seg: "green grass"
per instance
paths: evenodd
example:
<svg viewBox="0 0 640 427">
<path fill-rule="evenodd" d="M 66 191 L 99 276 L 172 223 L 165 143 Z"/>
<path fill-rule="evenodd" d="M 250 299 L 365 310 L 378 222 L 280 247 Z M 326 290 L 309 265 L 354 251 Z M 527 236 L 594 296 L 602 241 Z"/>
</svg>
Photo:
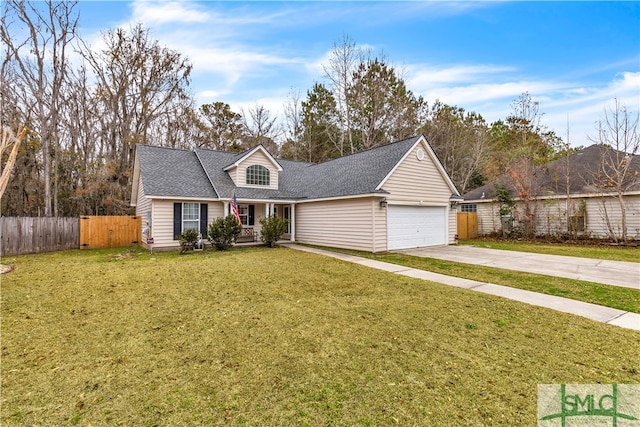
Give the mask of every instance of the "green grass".
<svg viewBox="0 0 640 427">
<path fill-rule="evenodd" d="M 489 267 L 423 257 L 413 256 L 397 253 L 384 253 L 374 254 L 367 252 L 328 248 L 327 249 L 359 256 L 441 274 L 532 291 L 591 303 L 633 312 L 640 313 L 640 291 L 633 289 L 590 282 Z"/>
<path fill-rule="evenodd" d="M 3 426 L 117 425 L 154 426 L 189 425 L 378 426 L 401 425 L 535 426 L 537 383 L 639 383 L 637 332 L 466 290 L 394 275 L 330 258 L 286 249 L 251 248 L 221 253 L 211 251 L 186 255 L 117 251 L 76 251 L 2 259 L 17 268 L 1 278 L 2 348 L 0 374 L 2 389 L 0 414 Z"/>
<path fill-rule="evenodd" d="M 606 245 L 583 245 L 563 243 L 529 242 L 524 242 L 500 239 L 482 238 L 477 239 L 461 240 L 458 244 L 487 248 L 556 255 L 560 255 L 609 260 L 631 262 L 640 262 L 640 246 L 633 247 Z"/>
</svg>

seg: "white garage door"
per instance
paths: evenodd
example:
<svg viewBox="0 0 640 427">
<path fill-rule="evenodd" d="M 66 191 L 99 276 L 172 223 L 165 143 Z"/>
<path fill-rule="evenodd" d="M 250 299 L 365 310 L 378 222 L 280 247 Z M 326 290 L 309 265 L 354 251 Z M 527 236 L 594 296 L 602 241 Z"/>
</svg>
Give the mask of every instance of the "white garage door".
<svg viewBox="0 0 640 427">
<path fill-rule="evenodd" d="M 446 228 L 446 209 L 442 207 L 402 206 L 388 206 L 388 250 L 421 247 L 427 246 L 442 245 L 447 243 Z"/>
</svg>

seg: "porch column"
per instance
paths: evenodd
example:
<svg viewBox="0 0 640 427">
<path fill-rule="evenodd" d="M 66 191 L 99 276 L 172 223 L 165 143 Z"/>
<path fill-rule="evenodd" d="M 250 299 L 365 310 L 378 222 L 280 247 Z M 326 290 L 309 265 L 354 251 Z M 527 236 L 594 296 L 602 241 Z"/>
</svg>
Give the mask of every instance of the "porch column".
<svg viewBox="0 0 640 427">
<path fill-rule="evenodd" d="M 290 240 L 295 243 L 295 204 L 291 204 L 290 207 L 291 207 L 290 214 Z"/>
<path fill-rule="evenodd" d="M 270 205 L 269 203 L 265 203 L 265 217 L 268 217 L 270 214 Z"/>
<path fill-rule="evenodd" d="M 224 217 L 228 216 L 230 212 L 229 206 L 229 202 L 228 201 L 224 201 L 223 204 L 224 204 L 224 208 L 223 211 Z"/>
</svg>

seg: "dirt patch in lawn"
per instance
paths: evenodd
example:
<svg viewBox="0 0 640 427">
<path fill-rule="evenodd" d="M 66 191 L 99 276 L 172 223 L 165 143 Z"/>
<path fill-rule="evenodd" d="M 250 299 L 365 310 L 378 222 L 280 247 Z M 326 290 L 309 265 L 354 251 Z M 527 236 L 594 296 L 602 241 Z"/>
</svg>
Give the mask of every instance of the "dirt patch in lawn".
<svg viewBox="0 0 640 427">
<path fill-rule="evenodd" d="M 5 274 L 10 272 L 14 270 L 16 266 L 12 265 L 8 265 L 0 264 L 0 274 Z"/>
</svg>

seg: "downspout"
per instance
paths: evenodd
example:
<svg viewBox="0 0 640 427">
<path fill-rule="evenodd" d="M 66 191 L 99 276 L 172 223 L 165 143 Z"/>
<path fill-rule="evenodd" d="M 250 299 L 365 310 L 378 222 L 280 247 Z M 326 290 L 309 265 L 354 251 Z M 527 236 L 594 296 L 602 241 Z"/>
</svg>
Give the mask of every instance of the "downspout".
<svg viewBox="0 0 640 427">
<path fill-rule="evenodd" d="M 291 223 L 290 231 L 291 229 L 290 236 L 290 240 L 295 243 L 295 203 L 291 203 L 290 225 Z"/>
</svg>

